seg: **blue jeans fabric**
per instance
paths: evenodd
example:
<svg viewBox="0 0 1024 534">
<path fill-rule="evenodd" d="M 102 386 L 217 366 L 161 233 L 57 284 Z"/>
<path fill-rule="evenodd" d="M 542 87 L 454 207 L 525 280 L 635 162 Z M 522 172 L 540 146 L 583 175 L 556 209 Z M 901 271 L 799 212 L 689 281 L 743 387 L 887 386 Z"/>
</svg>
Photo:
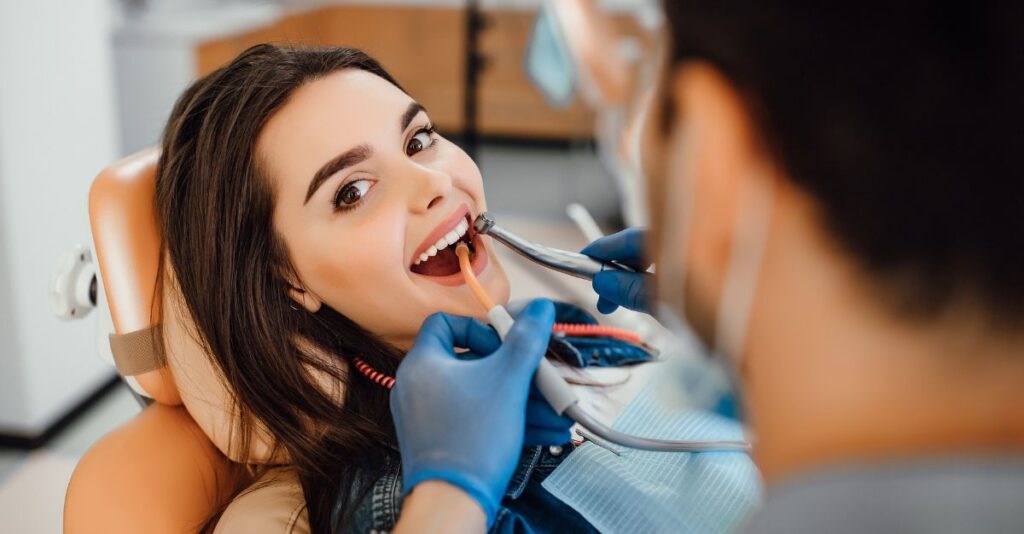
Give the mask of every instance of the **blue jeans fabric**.
<svg viewBox="0 0 1024 534">
<path fill-rule="evenodd" d="M 576 447 L 570 442 L 560 447 L 531 447 L 525 448 L 518 467 L 493 524 L 489 532 L 497 534 L 540 533 L 581 533 L 598 532 L 592 525 L 577 512 L 545 490 L 541 484 Z"/>
<path fill-rule="evenodd" d="M 490 531 L 495 534 L 555 533 L 574 532 L 584 533 L 597 532 L 581 515 L 546 491 L 541 484 L 576 447 L 570 442 L 559 447 L 529 447 L 525 448 Z M 355 508 L 352 519 L 344 532 L 382 534 L 391 531 L 397 522 L 403 500 L 400 466 L 396 465 L 374 483 L 370 491 Z"/>
<path fill-rule="evenodd" d="M 498 534 L 531 533 L 597 532 L 582 516 L 549 493 L 540 485 L 576 448 L 571 442 L 557 447 L 525 447 L 490 532 Z M 373 484 L 369 493 L 356 503 L 351 514 L 352 519 L 344 532 L 382 534 L 392 530 L 397 521 L 403 500 L 400 462 L 393 462 Z M 550 348 L 564 362 L 579 367 L 614 367 L 650 361 L 654 355 L 648 348 L 615 339 L 566 336 L 552 337 Z M 557 323 L 598 324 L 592 315 L 571 304 L 555 303 Z M 352 505 L 353 497 L 339 495 L 335 516 L 343 505 Z"/>
</svg>

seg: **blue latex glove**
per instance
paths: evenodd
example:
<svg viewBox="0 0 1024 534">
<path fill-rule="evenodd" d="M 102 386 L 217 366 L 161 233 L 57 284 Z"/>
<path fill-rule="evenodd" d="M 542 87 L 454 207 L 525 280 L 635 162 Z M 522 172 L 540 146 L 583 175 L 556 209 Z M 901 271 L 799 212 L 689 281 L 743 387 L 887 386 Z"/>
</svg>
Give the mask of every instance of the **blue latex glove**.
<svg viewBox="0 0 1024 534">
<path fill-rule="evenodd" d="M 445 314 L 434 314 L 425 321 L 412 348 L 398 368 L 390 400 L 402 459 L 404 492 L 410 492 L 418 483 L 429 480 L 441 480 L 459 487 L 481 504 L 491 524 L 519 459 L 524 440 L 529 392 L 536 369 L 547 348 L 554 319 L 554 307 L 548 300 L 532 301 L 517 317 L 515 324 L 502 345 L 490 328 L 476 320 Z M 466 348 L 480 357 L 456 356 L 455 347 Z"/>
<path fill-rule="evenodd" d="M 571 439 L 570 430 L 575 421 L 565 416 L 558 415 L 533 383 L 530 389 L 526 411 L 527 424 L 526 424 L 524 444 L 528 446 L 541 445 L 562 445 L 568 443 Z"/>
<path fill-rule="evenodd" d="M 526 408 L 526 424 L 524 440 L 524 444 L 528 446 L 545 445 L 563 445 L 571 440 L 570 430 L 575 422 L 571 419 L 565 416 L 558 415 L 535 385 L 532 381 Z M 483 354 L 490 354 L 499 349 L 502 341 L 492 329 L 485 327 L 481 324 L 481 328 L 487 328 L 487 332 L 481 332 L 474 340 L 475 351 L 460 352 L 456 354 L 457 358 L 468 360 L 481 358 Z"/>
<path fill-rule="evenodd" d="M 632 273 L 621 271 L 603 271 L 593 278 L 592 285 L 594 290 L 599 296 L 597 307 L 601 313 L 608 314 L 621 306 L 638 311 L 648 312 L 648 283 L 650 274 L 642 272 Z M 629 228 L 616 233 L 596 240 L 583 249 L 581 253 L 602 261 L 614 261 L 628 266 L 638 271 L 646 271 L 651 264 L 646 258 L 644 252 L 644 243 L 646 236 L 646 229 L 638 228 Z"/>
</svg>

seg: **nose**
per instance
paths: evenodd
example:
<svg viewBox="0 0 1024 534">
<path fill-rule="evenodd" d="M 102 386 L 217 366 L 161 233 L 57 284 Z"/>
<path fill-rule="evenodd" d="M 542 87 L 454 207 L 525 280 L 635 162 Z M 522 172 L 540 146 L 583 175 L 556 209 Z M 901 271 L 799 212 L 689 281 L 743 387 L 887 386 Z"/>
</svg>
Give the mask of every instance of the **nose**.
<svg viewBox="0 0 1024 534">
<path fill-rule="evenodd" d="M 417 166 L 412 172 L 412 178 L 415 184 L 414 193 L 411 200 L 411 210 L 416 213 L 425 213 L 435 207 L 443 205 L 446 197 L 450 195 L 453 185 L 453 179 L 448 173 L 427 167 Z"/>
</svg>

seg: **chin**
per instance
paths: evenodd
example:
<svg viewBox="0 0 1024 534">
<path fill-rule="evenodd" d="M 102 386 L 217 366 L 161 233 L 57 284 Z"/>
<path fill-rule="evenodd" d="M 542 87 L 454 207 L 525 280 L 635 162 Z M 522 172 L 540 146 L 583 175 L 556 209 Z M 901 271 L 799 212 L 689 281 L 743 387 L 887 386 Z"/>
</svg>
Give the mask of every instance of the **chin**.
<svg viewBox="0 0 1024 534">
<path fill-rule="evenodd" d="M 485 286 L 492 299 L 496 304 L 503 305 L 507 305 L 510 297 L 510 284 L 506 274 L 497 258 L 491 253 L 491 260 L 492 270 L 490 279 Z"/>
<path fill-rule="evenodd" d="M 496 304 L 504 306 L 508 304 L 510 297 L 510 288 L 507 280 L 503 278 L 501 284 L 491 291 L 492 298 Z"/>
</svg>

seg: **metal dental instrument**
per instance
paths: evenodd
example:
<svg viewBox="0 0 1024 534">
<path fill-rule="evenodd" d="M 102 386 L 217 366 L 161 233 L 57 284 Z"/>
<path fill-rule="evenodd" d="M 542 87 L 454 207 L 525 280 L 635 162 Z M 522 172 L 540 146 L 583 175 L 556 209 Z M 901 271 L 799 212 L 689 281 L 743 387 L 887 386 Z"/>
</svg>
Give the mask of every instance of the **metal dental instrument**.
<svg viewBox="0 0 1024 534">
<path fill-rule="evenodd" d="M 553 248 L 531 242 L 513 234 L 496 224 L 494 219 L 489 213 L 485 212 L 477 216 L 474 222 L 474 228 L 477 233 L 488 235 L 527 259 L 550 269 L 575 277 L 590 280 L 600 272 L 607 270 L 620 270 L 635 273 L 634 269 L 616 262 L 602 262 L 581 254 Z"/>
<path fill-rule="evenodd" d="M 633 449 L 666 452 L 749 452 L 751 448 L 750 442 L 739 440 L 667 440 L 648 438 L 626 434 L 603 424 L 582 408 L 574 391 L 547 359 L 542 359 L 534 379 L 538 389 L 558 414 L 567 416 L 596 436 L 608 442 Z M 560 272 L 581 278 L 590 279 L 603 270 L 612 269 L 635 271 L 617 263 L 602 263 L 583 255 L 555 249 L 532 243 L 508 232 L 495 224 L 494 218 L 484 212 L 474 220 L 474 229 L 479 233 L 488 235 L 536 263 Z M 504 307 L 493 302 L 476 279 L 470 264 L 468 246 L 460 243 L 456 250 L 463 276 L 473 293 L 487 311 L 489 321 L 503 340 L 514 321 Z"/>
</svg>

